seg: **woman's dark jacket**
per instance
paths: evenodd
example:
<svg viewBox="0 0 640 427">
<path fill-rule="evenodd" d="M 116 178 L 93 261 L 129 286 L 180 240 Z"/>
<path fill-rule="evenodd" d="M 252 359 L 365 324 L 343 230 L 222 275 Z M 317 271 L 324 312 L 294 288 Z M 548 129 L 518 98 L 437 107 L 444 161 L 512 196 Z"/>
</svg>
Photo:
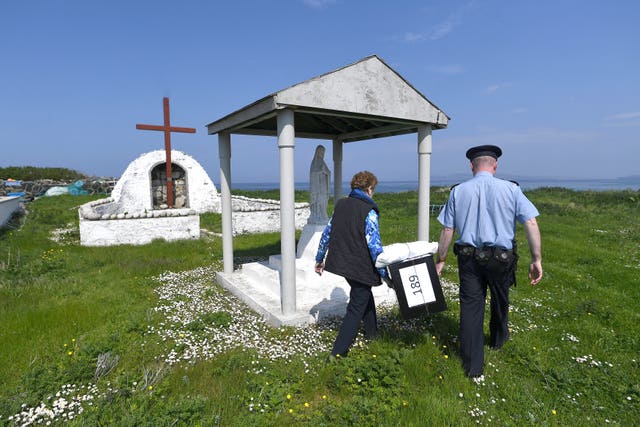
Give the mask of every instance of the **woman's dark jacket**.
<svg viewBox="0 0 640 427">
<path fill-rule="evenodd" d="M 380 275 L 374 264 L 370 254 L 365 234 L 366 222 L 366 217 L 373 208 L 378 213 L 378 206 L 370 199 L 350 196 L 339 200 L 336 204 L 334 210 L 327 257 L 325 264 L 325 270 L 349 279 L 373 286 L 378 286 L 381 282 Z"/>
</svg>

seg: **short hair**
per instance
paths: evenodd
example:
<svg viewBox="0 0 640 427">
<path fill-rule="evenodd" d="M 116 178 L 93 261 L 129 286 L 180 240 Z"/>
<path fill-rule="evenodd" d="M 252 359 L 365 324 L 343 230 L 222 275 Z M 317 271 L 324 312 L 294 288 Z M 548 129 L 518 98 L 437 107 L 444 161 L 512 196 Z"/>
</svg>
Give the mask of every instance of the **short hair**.
<svg viewBox="0 0 640 427">
<path fill-rule="evenodd" d="M 378 182 L 377 178 L 374 174 L 370 172 L 365 170 L 357 173 L 354 175 L 351 181 L 351 189 L 357 189 L 366 190 L 370 188 L 374 190 Z"/>
<path fill-rule="evenodd" d="M 482 156 L 476 157 L 471 160 L 472 165 L 477 168 L 481 165 L 485 165 L 492 166 L 497 163 L 497 159 L 491 156 L 486 155 L 488 156 Z"/>
</svg>

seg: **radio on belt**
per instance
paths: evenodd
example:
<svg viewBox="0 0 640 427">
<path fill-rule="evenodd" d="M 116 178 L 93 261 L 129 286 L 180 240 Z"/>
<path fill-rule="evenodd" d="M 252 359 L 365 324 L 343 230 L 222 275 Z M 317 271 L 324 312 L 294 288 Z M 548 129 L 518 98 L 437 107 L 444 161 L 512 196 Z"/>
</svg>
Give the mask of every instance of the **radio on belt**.
<svg viewBox="0 0 640 427">
<path fill-rule="evenodd" d="M 387 266 L 392 287 L 396 293 L 399 305 L 400 312 L 403 318 L 408 319 L 445 311 L 447 307 L 432 254 L 427 256 L 411 259 L 391 264 Z"/>
</svg>

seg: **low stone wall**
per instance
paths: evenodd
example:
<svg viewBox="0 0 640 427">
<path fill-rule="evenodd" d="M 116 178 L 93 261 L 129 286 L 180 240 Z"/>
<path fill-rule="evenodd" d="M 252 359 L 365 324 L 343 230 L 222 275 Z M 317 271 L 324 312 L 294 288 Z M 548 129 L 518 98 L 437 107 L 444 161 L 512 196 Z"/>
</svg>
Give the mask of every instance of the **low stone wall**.
<svg viewBox="0 0 640 427">
<path fill-rule="evenodd" d="M 234 211 L 232 214 L 233 235 L 243 234 L 281 232 L 280 211 L 279 210 L 257 211 L 248 212 L 244 211 Z M 310 213 L 308 208 L 303 208 L 295 209 L 295 227 L 299 230 L 303 228 L 306 223 Z"/>
<path fill-rule="evenodd" d="M 280 214 L 280 202 L 276 200 L 266 199 L 249 198 L 244 196 L 232 196 L 232 227 L 234 235 L 243 234 L 277 232 L 281 231 Z M 310 213 L 309 203 L 295 203 L 295 225 L 296 229 L 302 229 L 306 223 Z"/>
</svg>

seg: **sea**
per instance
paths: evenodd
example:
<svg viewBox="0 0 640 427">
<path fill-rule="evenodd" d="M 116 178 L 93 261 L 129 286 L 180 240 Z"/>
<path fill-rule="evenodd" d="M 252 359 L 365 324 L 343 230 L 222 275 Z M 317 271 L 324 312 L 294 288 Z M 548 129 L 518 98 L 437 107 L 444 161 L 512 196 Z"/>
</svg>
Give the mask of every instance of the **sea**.
<svg viewBox="0 0 640 427">
<path fill-rule="evenodd" d="M 524 191 L 552 187 L 566 188 L 571 190 L 586 191 L 631 190 L 640 191 L 640 175 L 619 178 L 603 179 L 578 179 L 556 178 L 540 178 L 524 177 L 518 178 L 500 177 L 516 181 Z M 419 185 L 417 181 L 380 181 L 376 187 L 376 193 L 396 193 L 410 191 L 417 191 Z M 245 183 L 232 183 L 232 189 L 245 190 L 270 190 L 279 188 L 279 182 L 247 182 Z M 430 186 L 441 187 L 450 187 L 469 178 L 468 176 L 457 177 L 432 177 Z M 295 190 L 309 190 L 309 182 L 294 182 Z M 343 185 L 342 194 L 348 194 L 350 186 L 346 181 Z"/>
</svg>

